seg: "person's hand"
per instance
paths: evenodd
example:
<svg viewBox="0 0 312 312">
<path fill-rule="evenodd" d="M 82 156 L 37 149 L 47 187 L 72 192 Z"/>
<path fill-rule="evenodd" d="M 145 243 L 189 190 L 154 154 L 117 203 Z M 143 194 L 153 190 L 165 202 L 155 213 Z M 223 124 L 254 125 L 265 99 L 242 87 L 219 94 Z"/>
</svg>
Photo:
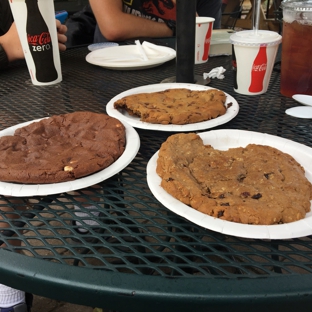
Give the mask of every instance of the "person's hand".
<svg viewBox="0 0 312 312">
<path fill-rule="evenodd" d="M 66 25 L 62 24 L 61 23 L 59 20 L 56 20 L 56 25 L 58 34 L 59 50 L 61 51 L 65 51 L 66 49 L 65 42 L 66 44 L 67 38 L 65 34 L 67 32 L 67 28 Z"/>
</svg>

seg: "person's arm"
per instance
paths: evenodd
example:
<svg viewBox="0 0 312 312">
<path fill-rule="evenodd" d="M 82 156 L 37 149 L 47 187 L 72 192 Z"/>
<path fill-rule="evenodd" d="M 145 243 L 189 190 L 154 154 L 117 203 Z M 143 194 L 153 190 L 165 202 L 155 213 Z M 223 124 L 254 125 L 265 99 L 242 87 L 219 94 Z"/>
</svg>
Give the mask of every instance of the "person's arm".
<svg viewBox="0 0 312 312">
<path fill-rule="evenodd" d="M 10 62 L 18 59 L 22 59 L 24 56 L 20 41 L 18 35 L 15 23 L 13 23 L 7 33 L 6 33 L 2 36 L 0 36 L 0 44 L 5 52 L 7 56 L 8 61 Z"/>
<path fill-rule="evenodd" d="M 90 4 L 97 21 L 97 23 L 102 34 L 108 41 L 120 41 L 128 39 L 143 37 L 169 37 L 173 35 L 173 31 L 164 23 L 155 22 L 147 19 L 123 12 L 122 4 L 122 0 L 90 0 Z"/>
</svg>

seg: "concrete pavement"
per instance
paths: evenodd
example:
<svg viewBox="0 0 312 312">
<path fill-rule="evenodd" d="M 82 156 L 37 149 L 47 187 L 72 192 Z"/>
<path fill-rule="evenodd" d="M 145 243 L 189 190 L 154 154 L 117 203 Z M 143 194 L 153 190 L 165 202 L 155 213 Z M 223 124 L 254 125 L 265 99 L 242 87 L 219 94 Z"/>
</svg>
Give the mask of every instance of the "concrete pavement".
<svg viewBox="0 0 312 312">
<path fill-rule="evenodd" d="M 32 306 L 31 312 L 93 312 L 93 307 L 90 307 L 79 305 L 74 304 L 61 301 L 58 301 L 47 298 L 34 295 L 33 308 Z"/>
</svg>

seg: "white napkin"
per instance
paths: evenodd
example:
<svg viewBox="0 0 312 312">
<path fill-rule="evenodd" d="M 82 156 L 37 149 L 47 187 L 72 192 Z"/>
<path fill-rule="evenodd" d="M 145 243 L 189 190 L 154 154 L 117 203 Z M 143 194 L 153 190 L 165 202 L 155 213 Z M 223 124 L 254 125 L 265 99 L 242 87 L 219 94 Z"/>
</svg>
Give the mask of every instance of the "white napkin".
<svg viewBox="0 0 312 312">
<path fill-rule="evenodd" d="M 145 40 L 142 44 L 142 46 L 149 58 L 150 57 L 162 57 L 166 55 L 172 54 L 171 50 L 166 47 L 157 45 L 154 44 L 146 41 Z"/>
<path fill-rule="evenodd" d="M 148 57 L 143 46 L 141 44 L 139 40 L 135 40 L 135 43 L 138 48 L 139 53 L 143 59 L 143 61 L 148 61 Z"/>
<path fill-rule="evenodd" d="M 207 79 L 207 77 L 212 78 L 223 79 L 226 77 L 222 74 L 227 70 L 225 69 L 221 66 L 219 67 L 217 67 L 213 69 L 208 73 L 203 73 L 203 79 Z"/>
</svg>

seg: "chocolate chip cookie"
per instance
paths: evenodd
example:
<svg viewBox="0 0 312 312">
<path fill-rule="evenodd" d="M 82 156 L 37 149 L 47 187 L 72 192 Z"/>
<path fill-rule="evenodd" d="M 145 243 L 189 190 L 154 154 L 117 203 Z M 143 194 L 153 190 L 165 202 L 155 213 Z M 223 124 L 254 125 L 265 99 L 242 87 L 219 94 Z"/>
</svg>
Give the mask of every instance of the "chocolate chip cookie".
<svg viewBox="0 0 312 312">
<path fill-rule="evenodd" d="M 128 115 L 138 116 L 141 121 L 156 124 L 172 124 L 181 125 L 200 122 L 212 119 L 225 114 L 227 109 L 225 105 L 226 99 L 225 93 L 216 89 L 200 90 L 200 91 L 181 88 L 182 89 L 175 88 L 177 89 L 170 89 L 158 92 L 144 93 L 135 94 L 124 97 L 118 100 L 114 104 L 114 108 L 128 111 Z"/>
<path fill-rule="evenodd" d="M 216 218 L 240 223 L 266 225 L 288 223 L 304 218 L 306 213 L 310 211 L 312 195 L 312 184 L 307 180 L 303 167 L 291 156 L 275 148 L 269 146 L 250 144 L 245 147 L 232 148 L 227 151 L 216 150 L 211 145 L 204 145 L 202 140 L 198 135 L 193 133 L 185 134 L 181 133 L 169 137 L 161 146 L 157 163 L 157 173 L 162 178 L 161 185 L 167 192 L 185 204 Z"/>
<path fill-rule="evenodd" d="M 118 120 L 103 114 L 99 114 L 91 112 L 76 112 L 72 113 L 53 116 L 30 124 L 15 131 L 14 135 L 0 137 L 0 180 L 8 182 L 29 183 L 53 183 L 69 181 L 89 175 L 107 167 L 117 160 L 124 151 L 126 141 L 126 137 L 124 125 Z"/>
</svg>

